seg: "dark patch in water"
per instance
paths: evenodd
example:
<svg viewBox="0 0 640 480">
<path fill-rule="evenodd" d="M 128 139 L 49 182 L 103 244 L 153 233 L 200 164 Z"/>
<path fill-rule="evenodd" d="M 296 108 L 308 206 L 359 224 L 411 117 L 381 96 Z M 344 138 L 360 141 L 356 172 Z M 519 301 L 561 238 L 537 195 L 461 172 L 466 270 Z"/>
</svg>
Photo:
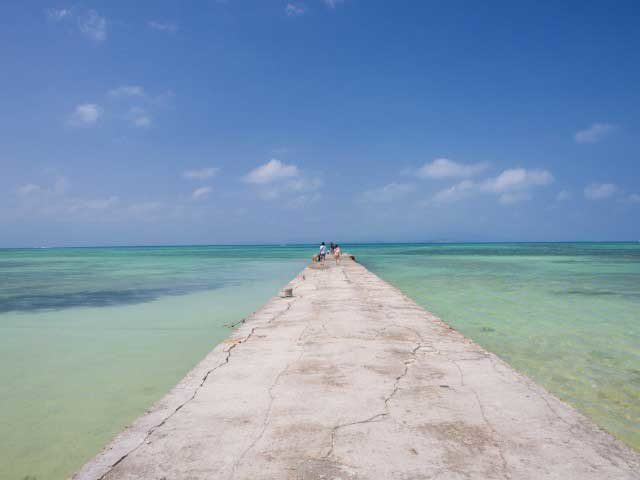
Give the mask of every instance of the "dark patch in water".
<svg viewBox="0 0 640 480">
<path fill-rule="evenodd" d="M 480 331 L 481 330 L 483 332 L 495 332 L 495 330 L 494 328 L 485 326 L 486 327 L 481 327 Z"/>
<path fill-rule="evenodd" d="M 615 356 L 610 353 L 610 352 L 594 350 L 590 352 L 591 357 L 601 360 L 614 360 Z"/>
<path fill-rule="evenodd" d="M 628 374 L 629 374 L 630 382 L 635 384 L 640 385 L 640 369 L 636 369 L 632 368 L 627 370 Z"/>
<path fill-rule="evenodd" d="M 6 260 L 2 260 L 4 261 L 0 261 L 0 269 L 20 268 L 28 266 L 32 266 L 34 264 L 31 262 L 24 261 Z"/>
<path fill-rule="evenodd" d="M 197 287 L 193 286 L 177 288 L 159 288 L 92 291 L 72 292 L 56 294 L 27 294 L 0 300 L 0 313 L 15 311 L 22 311 L 57 310 L 76 307 L 102 307 L 150 302 L 164 296 L 186 294 L 201 290 L 218 288 L 219 286 L 209 285 L 205 287 L 201 286 Z"/>
<path fill-rule="evenodd" d="M 572 289 L 555 293 L 562 294 L 573 295 L 596 296 L 603 296 L 618 295 L 618 292 L 605 290 L 585 289 Z"/>
</svg>

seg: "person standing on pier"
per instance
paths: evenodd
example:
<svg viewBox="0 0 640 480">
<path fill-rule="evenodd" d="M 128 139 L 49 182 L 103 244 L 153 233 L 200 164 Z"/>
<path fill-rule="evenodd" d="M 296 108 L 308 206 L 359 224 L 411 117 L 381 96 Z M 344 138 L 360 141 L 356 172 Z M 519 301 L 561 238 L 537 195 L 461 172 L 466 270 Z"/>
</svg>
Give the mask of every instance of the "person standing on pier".
<svg viewBox="0 0 640 480">
<path fill-rule="evenodd" d="M 339 265 L 341 260 L 341 249 L 339 245 L 337 243 L 334 247 L 333 253 L 336 263 L 336 265 Z"/>
<path fill-rule="evenodd" d="M 326 247 L 325 242 L 322 242 L 320 246 L 319 253 L 319 258 L 320 262 L 324 262 L 326 255 Z"/>
</svg>

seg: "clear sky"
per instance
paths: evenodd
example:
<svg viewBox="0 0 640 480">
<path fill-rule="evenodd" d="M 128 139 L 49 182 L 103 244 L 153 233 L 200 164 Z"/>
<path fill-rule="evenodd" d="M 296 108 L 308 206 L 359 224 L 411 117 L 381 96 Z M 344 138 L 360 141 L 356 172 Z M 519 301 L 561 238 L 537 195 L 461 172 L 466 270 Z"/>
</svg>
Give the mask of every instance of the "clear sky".
<svg viewBox="0 0 640 480">
<path fill-rule="evenodd" d="M 0 246 L 250 243 L 340 241 L 640 240 L 640 1 L 492 1 L 488 2 L 356 0 L 81 1 L 61 2 L 7 2 L 0 21 Z"/>
</svg>

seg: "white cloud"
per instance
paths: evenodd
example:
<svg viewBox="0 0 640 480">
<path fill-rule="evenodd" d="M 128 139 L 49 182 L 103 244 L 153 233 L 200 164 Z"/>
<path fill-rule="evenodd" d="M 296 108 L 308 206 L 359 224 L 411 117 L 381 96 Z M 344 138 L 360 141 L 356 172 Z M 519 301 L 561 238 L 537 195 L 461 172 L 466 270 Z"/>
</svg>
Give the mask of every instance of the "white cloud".
<svg viewBox="0 0 640 480">
<path fill-rule="evenodd" d="M 457 201 L 480 193 L 497 195 L 499 203 L 506 204 L 513 204 L 533 198 L 529 192 L 532 188 L 548 185 L 554 181 L 553 175 L 545 170 L 529 170 L 518 168 L 505 170 L 497 176 L 482 181 L 464 180 L 448 188 L 439 191 L 433 196 L 433 200 L 438 203 L 448 203 Z"/>
<path fill-rule="evenodd" d="M 155 21 L 153 20 L 147 22 L 147 26 L 152 29 L 155 30 L 168 33 L 176 33 L 178 29 L 177 25 L 173 23 Z"/>
<path fill-rule="evenodd" d="M 138 115 L 131 119 L 133 125 L 137 127 L 145 128 L 150 126 L 152 122 L 152 118 L 146 115 Z"/>
<path fill-rule="evenodd" d="M 523 201 L 529 200 L 532 198 L 530 193 L 526 192 L 507 192 L 509 193 L 504 193 L 499 196 L 499 203 L 507 205 L 519 203 Z"/>
<path fill-rule="evenodd" d="M 313 191 L 317 190 L 322 187 L 323 183 L 320 179 L 314 179 L 298 178 L 286 182 L 284 185 L 284 189 L 291 191 L 297 192 L 306 191 Z"/>
<path fill-rule="evenodd" d="M 29 183 L 18 187 L 16 191 L 19 197 L 27 201 L 46 200 L 50 200 L 56 197 L 61 197 L 67 191 L 69 183 L 66 178 L 62 176 L 57 176 L 48 186 L 43 186 L 33 183 Z"/>
<path fill-rule="evenodd" d="M 64 20 L 70 18 L 72 14 L 72 10 L 63 8 L 59 9 L 51 8 L 53 9 L 46 9 L 45 14 L 48 19 L 56 22 Z"/>
<path fill-rule="evenodd" d="M 427 163 L 418 170 L 418 175 L 422 177 L 434 179 L 461 178 L 466 178 L 474 176 L 480 173 L 488 168 L 488 164 L 484 162 L 473 164 L 461 164 L 445 158 L 439 158 L 429 163 Z"/>
<path fill-rule="evenodd" d="M 617 194 L 620 190 L 616 184 L 610 183 L 590 183 L 584 190 L 584 194 L 587 199 L 596 200 L 600 200 L 604 199 L 609 198 Z"/>
<path fill-rule="evenodd" d="M 30 183 L 22 186 L 17 189 L 17 192 L 19 196 L 25 197 L 39 192 L 42 190 L 40 186 L 35 184 Z"/>
<path fill-rule="evenodd" d="M 606 137 L 610 133 L 616 128 L 614 125 L 603 123 L 593 123 L 589 128 L 579 131 L 574 134 L 574 138 L 576 142 L 581 143 L 594 143 L 599 141 Z"/>
<path fill-rule="evenodd" d="M 285 11 L 288 16 L 298 16 L 302 15 L 306 12 L 306 8 L 301 4 L 292 3 L 288 3 L 285 8 Z"/>
<path fill-rule="evenodd" d="M 475 182 L 468 180 L 464 180 L 446 189 L 441 190 L 434 195 L 434 200 L 438 203 L 446 203 L 460 200 L 468 196 L 474 192 L 476 186 Z"/>
<path fill-rule="evenodd" d="M 148 113 L 146 109 L 139 107 L 131 107 L 126 114 L 125 117 L 129 122 L 132 126 L 140 128 L 146 128 L 151 126 L 152 122 L 152 118 Z"/>
<path fill-rule="evenodd" d="M 572 194 L 570 191 L 566 190 L 561 190 L 561 191 L 557 193 L 556 198 L 557 201 L 566 201 L 571 199 L 572 198 Z"/>
<path fill-rule="evenodd" d="M 74 8 L 73 9 L 65 8 L 53 9 L 45 9 L 45 14 L 48 20 L 56 23 L 60 23 L 70 21 L 74 21 L 79 32 L 83 35 L 91 40 L 99 43 L 107 39 L 107 21 L 105 17 L 100 15 L 94 10 L 85 10 Z"/>
<path fill-rule="evenodd" d="M 57 194 L 63 194 L 68 190 L 69 186 L 69 182 L 66 177 L 62 176 L 57 176 L 54 182 L 53 189 L 53 191 Z"/>
<path fill-rule="evenodd" d="M 532 187 L 548 185 L 554 181 L 553 175 L 548 170 L 529 170 L 520 168 L 505 170 L 496 177 L 485 180 L 481 186 L 483 190 L 494 193 L 504 193 L 519 190 L 524 190 Z"/>
<path fill-rule="evenodd" d="M 128 110 L 127 117 L 129 121 L 133 126 L 141 128 L 145 128 L 151 126 L 152 121 L 152 117 L 148 114 L 146 110 L 140 107 L 133 107 Z"/>
<path fill-rule="evenodd" d="M 65 177 L 59 176 L 50 178 L 48 182 L 40 184 L 27 183 L 15 189 L 15 198 L 16 202 L 14 207 L 20 216 L 27 217 L 43 216 L 64 219 L 71 217 L 84 218 L 91 221 L 114 220 L 120 220 L 129 221 L 133 219 L 145 221 L 153 221 L 170 216 L 182 217 L 188 207 L 197 208 L 195 202 L 203 199 L 213 191 L 211 186 L 200 186 L 185 197 L 181 197 L 170 203 L 157 201 L 127 202 L 121 200 L 117 195 L 92 196 L 88 197 L 78 196 L 68 193 L 69 183 Z"/>
<path fill-rule="evenodd" d="M 77 105 L 69 120 L 71 125 L 78 126 L 90 126 L 96 124 L 102 114 L 102 108 L 96 104 L 88 103 Z"/>
<path fill-rule="evenodd" d="M 17 189 L 17 193 L 20 200 L 20 207 L 32 213 L 46 215 L 79 215 L 86 214 L 97 211 L 104 211 L 112 209 L 118 205 L 120 199 L 116 196 L 111 196 L 104 198 L 84 198 L 68 196 L 67 191 L 69 187 L 69 183 L 66 178 L 62 176 L 57 176 L 49 186 L 42 186 L 31 183 L 22 186 Z"/>
<path fill-rule="evenodd" d="M 78 17 L 78 28 L 83 35 L 96 42 L 101 42 L 105 40 L 107 36 L 107 22 L 105 18 L 97 13 L 95 10 L 90 10 Z"/>
<path fill-rule="evenodd" d="M 108 95 L 113 98 L 134 97 L 146 97 L 145 91 L 143 87 L 138 85 L 123 85 L 108 91 Z"/>
<path fill-rule="evenodd" d="M 272 160 L 252 170 L 241 179 L 245 182 L 254 185 L 258 196 L 266 200 L 280 199 L 279 204 L 285 208 L 300 208 L 317 201 L 322 195 L 317 192 L 323 185 L 322 179 L 304 176 L 296 165 L 286 164 L 276 159 Z"/>
<path fill-rule="evenodd" d="M 627 197 L 627 201 L 631 203 L 640 203 L 640 194 L 634 193 L 633 194 L 629 194 Z"/>
<path fill-rule="evenodd" d="M 153 96 L 148 95 L 144 88 L 139 85 L 122 85 L 108 91 L 107 95 L 110 99 L 119 101 L 114 105 L 108 105 L 114 116 L 128 121 L 131 126 L 139 128 L 149 128 L 154 122 L 154 115 L 164 107 L 171 96 L 171 92 Z M 77 106 L 67 122 L 74 126 L 90 126 L 96 124 L 103 115 L 103 108 L 96 103 L 85 103 Z M 131 106 L 134 101 L 140 105 Z"/>
<path fill-rule="evenodd" d="M 412 185 L 402 183 L 392 182 L 381 187 L 365 191 L 357 198 L 361 203 L 390 203 L 404 197 L 415 189 Z"/>
<path fill-rule="evenodd" d="M 268 162 L 252 170 L 242 178 L 248 183 L 259 184 L 268 184 L 280 180 L 293 177 L 297 177 L 299 173 L 298 167 L 294 165 L 288 165 L 276 159 L 273 159 Z"/>
<path fill-rule="evenodd" d="M 219 169 L 212 167 L 208 167 L 198 170 L 190 170 L 184 171 L 182 175 L 184 179 L 195 180 L 205 180 L 214 177 L 218 173 Z"/>
<path fill-rule="evenodd" d="M 126 119 L 132 126 L 140 128 L 146 128 L 151 126 L 154 122 L 154 118 L 157 113 L 166 106 L 173 95 L 174 94 L 170 91 L 157 95 L 150 95 L 142 85 L 121 85 L 108 91 L 107 96 L 118 103 L 112 107 L 116 109 L 128 108 L 125 112 L 121 113 L 120 117 Z"/>
<path fill-rule="evenodd" d="M 205 187 L 201 187 L 197 188 L 192 192 L 191 197 L 193 199 L 201 199 L 209 195 L 212 191 L 212 187 L 208 186 L 203 186 Z"/>
</svg>

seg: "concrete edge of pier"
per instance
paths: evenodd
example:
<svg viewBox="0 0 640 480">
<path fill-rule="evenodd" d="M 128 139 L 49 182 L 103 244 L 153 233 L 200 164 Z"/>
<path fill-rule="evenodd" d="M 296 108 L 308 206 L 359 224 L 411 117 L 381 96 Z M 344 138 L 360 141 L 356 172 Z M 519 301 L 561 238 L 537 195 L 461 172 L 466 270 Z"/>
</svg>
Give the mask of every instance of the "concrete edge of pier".
<svg viewBox="0 0 640 480">
<path fill-rule="evenodd" d="M 258 310 L 240 321 L 236 329 L 231 332 L 229 337 L 215 347 L 200 361 L 163 397 L 142 415 L 120 433 L 97 455 L 70 478 L 77 480 L 97 480 L 103 478 L 110 469 L 143 444 L 150 435 L 195 396 L 212 372 L 228 363 L 234 349 L 250 338 L 255 329 L 268 323 L 281 314 L 287 311 L 293 299 L 275 296 Z M 305 269 L 290 281 L 284 288 L 295 288 L 304 274 Z"/>
<path fill-rule="evenodd" d="M 75 480 L 214 478 L 344 478 L 477 478 L 640 479 L 640 453 L 623 444 L 565 403 L 421 307 L 397 289 L 347 257 L 340 266 L 310 264 L 284 288 L 293 288 L 293 298 L 274 296 L 199 362 L 170 392 L 122 432 L 71 478 Z"/>
</svg>

